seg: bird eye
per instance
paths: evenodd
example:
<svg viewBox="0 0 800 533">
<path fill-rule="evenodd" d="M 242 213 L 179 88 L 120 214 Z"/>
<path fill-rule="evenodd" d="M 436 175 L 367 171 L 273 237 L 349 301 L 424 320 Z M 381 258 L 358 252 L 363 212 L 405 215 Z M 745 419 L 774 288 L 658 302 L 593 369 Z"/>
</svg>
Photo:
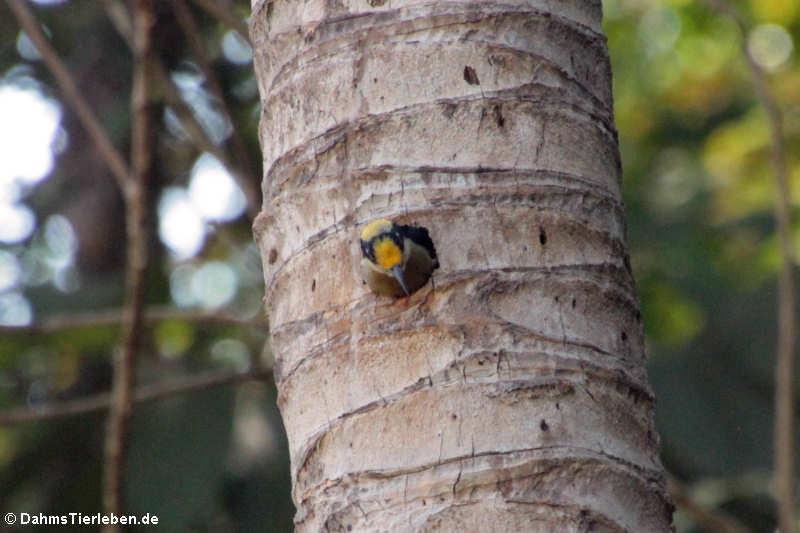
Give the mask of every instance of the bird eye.
<svg viewBox="0 0 800 533">
<path fill-rule="evenodd" d="M 361 241 L 361 248 L 362 254 L 363 256 L 368 258 L 369 259 L 374 260 L 372 247 L 370 244 L 363 241 Z"/>
</svg>

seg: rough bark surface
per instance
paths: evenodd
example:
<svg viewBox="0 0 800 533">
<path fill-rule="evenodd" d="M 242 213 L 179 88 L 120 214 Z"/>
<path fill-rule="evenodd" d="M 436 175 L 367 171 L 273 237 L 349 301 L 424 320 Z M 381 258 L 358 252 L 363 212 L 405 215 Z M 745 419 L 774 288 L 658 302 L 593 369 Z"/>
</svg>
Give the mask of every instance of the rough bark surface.
<svg viewBox="0 0 800 533">
<path fill-rule="evenodd" d="M 289 439 L 297 531 L 403 532 L 408 531 L 606 531 L 657 532 L 668 530 L 671 520 L 653 420 L 654 399 L 646 378 L 641 320 L 627 256 L 619 156 L 612 109 L 611 75 L 598 0 L 522 1 L 254 0 L 251 27 L 262 105 L 260 137 L 264 156 L 264 207 L 254 226 L 262 254 L 280 405 Z M 360 278 L 358 232 L 378 216 L 429 228 L 442 264 L 434 280 L 406 302 L 377 298 Z"/>
</svg>

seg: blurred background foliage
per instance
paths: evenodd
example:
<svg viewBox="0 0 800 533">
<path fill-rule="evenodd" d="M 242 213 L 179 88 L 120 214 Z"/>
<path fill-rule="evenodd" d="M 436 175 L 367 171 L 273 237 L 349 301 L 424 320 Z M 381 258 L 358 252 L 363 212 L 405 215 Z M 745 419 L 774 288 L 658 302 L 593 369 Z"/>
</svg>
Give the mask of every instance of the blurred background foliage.
<svg viewBox="0 0 800 533">
<path fill-rule="evenodd" d="M 775 198 L 768 116 L 755 96 L 751 75 L 742 50 L 742 41 L 768 75 L 768 84 L 783 113 L 794 211 L 800 197 L 800 70 L 796 45 L 800 32 L 800 3 L 794 0 L 756 0 L 732 2 L 750 26 L 744 38 L 735 23 L 703 3 L 683 0 L 644 1 L 606 0 L 605 21 L 613 67 L 616 121 L 620 136 L 631 254 L 643 311 L 649 356 L 649 374 L 658 399 L 657 413 L 664 463 L 676 478 L 685 482 L 697 503 L 729 512 L 754 531 L 774 531 L 775 523 L 770 490 L 773 419 L 773 382 L 776 341 L 776 276 L 781 262 L 773 214 Z M 697 531 L 680 511 L 676 524 L 681 531 Z M 795 217 L 795 243 L 800 238 Z"/>
<path fill-rule="evenodd" d="M 781 263 L 773 216 L 774 192 L 767 117 L 755 96 L 736 25 L 704 4 L 687 0 L 604 0 L 605 24 L 614 71 L 615 112 L 622 151 L 631 254 L 645 321 L 651 379 L 658 398 L 657 418 L 666 466 L 700 508 L 727 512 L 755 532 L 773 532 L 776 523 L 770 493 L 773 375 L 776 331 L 776 274 Z M 126 239 L 119 191 L 93 144 L 62 100 L 55 82 L 5 4 L 0 4 L 0 414 L 14 408 L 35 409 L 109 390 L 111 359 L 117 350 Z M 259 165 L 242 160 L 237 141 L 252 162 L 261 161 L 257 137 L 258 99 L 249 46 L 243 36 L 192 1 L 188 4 L 214 74 L 210 80 L 168 1 L 159 2 L 158 53 L 179 93 L 213 146 L 199 144 L 183 110 L 161 94 L 155 182 L 151 191 L 153 219 L 148 302 L 164 319 L 150 321 L 139 365 L 139 383 L 145 385 L 205 372 L 245 372 L 254 365 L 271 363 L 261 311 L 262 281 L 258 254 L 252 243 L 246 193 L 236 183 L 258 187 Z M 194 391 L 139 406 L 135 412 L 126 492 L 131 512 L 157 514 L 168 531 L 290 531 L 292 513 L 286 447 L 271 383 L 251 382 Z M 0 426 L 0 509 L 34 513 L 95 512 L 99 511 L 104 417 L 99 413 Z M 116 30 L 125 4 L 115 1 L 43 0 L 30 3 L 51 42 L 122 153 L 129 149 L 131 53 Z M 795 208 L 800 194 L 800 68 L 796 46 L 800 37 L 800 4 L 795 0 L 741 0 L 733 3 L 750 25 L 744 43 L 768 74 L 770 87 L 783 112 Z M 217 0 L 216 4 L 241 22 L 249 15 L 248 0 Z M 675 523 L 680 532 L 701 531 L 680 508 Z M 210 88 L 215 78 L 223 90 L 224 102 Z M 62 319 L 87 318 L 71 328 Z M 29 525 L 24 531 L 50 531 Z"/>
</svg>

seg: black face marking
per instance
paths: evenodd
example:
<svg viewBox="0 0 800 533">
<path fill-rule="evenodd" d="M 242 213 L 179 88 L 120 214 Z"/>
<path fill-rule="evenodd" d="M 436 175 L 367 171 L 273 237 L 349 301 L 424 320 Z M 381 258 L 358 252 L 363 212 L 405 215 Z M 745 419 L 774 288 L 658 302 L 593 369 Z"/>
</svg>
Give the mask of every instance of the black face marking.
<svg viewBox="0 0 800 533">
<path fill-rule="evenodd" d="M 374 255 L 371 243 L 363 240 L 361 240 L 360 243 L 361 247 L 362 255 L 367 258 L 374 262 Z"/>
<path fill-rule="evenodd" d="M 398 226 L 393 226 L 391 231 L 389 234 L 390 237 L 399 248 L 402 252 L 404 248 L 403 237 Z"/>
</svg>

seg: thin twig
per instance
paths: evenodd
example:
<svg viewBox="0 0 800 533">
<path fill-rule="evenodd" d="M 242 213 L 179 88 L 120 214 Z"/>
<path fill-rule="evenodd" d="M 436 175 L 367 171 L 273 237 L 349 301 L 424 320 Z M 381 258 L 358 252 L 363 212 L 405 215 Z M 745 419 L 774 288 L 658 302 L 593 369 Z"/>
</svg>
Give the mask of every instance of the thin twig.
<svg viewBox="0 0 800 533">
<path fill-rule="evenodd" d="M 749 51 L 746 42 L 748 27 L 742 16 L 724 0 L 708 0 L 711 5 L 734 20 L 742 33 L 742 49 L 751 72 L 757 96 L 766 111 L 771 133 L 771 158 L 775 173 L 776 187 L 775 219 L 778 231 L 782 260 L 778 283 L 778 344 L 775 372 L 775 415 L 774 430 L 776 495 L 778 504 L 778 525 L 781 532 L 795 531 L 794 516 L 794 377 L 796 336 L 795 285 L 793 269 L 795 264 L 794 247 L 791 234 L 791 201 L 783 131 L 782 114 L 768 86 L 765 72 Z"/>
<path fill-rule="evenodd" d="M 253 221 L 259 210 L 260 198 L 253 181 L 247 178 L 222 146 L 215 144 L 210 138 L 195 116 L 193 112 L 180 95 L 180 91 L 172 78 L 160 62 L 156 66 L 156 75 L 163 92 L 166 101 L 178 115 L 182 125 L 197 147 L 201 150 L 212 154 L 227 170 L 245 195 L 248 217 Z"/>
<path fill-rule="evenodd" d="M 227 170 L 245 195 L 248 216 L 252 221 L 258 213 L 260 204 L 260 195 L 256 186 L 258 178 L 252 176 L 252 171 L 247 160 L 241 159 L 241 165 L 234 164 L 233 160 L 222 146 L 215 144 L 210 138 L 195 116 L 192 110 L 183 99 L 176 84 L 161 61 L 155 58 L 154 65 L 154 74 L 167 104 L 171 107 L 178 117 L 184 129 L 199 150 L 212 154 Z M 114 27 L 127 43 L 131 46 L 131 24 L 123 5 L 119 0 L 103 0 L 105 10 Z"/>
<path fill-rule="evenodd" d="M 233 13 L 224 3 L 216 0 L 193 0 L 193 2 L 205 10 L 221 22 L 229 26 L 239 33 L 249 44 L 250 38 L 247 24 Z"/>
<path fill-rule="evenodd" d="M 715 510 L 707 509 L 696 502 L 691 496 L 688 489 L 680 482 L 668 473 L 667 478 L 667 488 L 670 496 L 674 503 L 690 516 L 701 528 L 708 533 L 748 533 L 749 529 L 736 518 L 719 509 Z"/>
<path fill-rule="evenodd" d="M 107 430 L 105 456 L 105 483 L 103 491 L 104 510 L 106 514 L 121 515 L 123 510 L 123 482 L 126 451 L 133 401 L 136 361 L 142 334 L 146 268 L 148 263 L 147 192 L 152 163 L 151 105 L 150 98 L 152 79 L 151 67 L 153 54 L 151 36 L 156 23 L 152 0 L 134 0 L 133 5 L 133 85 L 131 98 L 132 118 L 132 138 L 131 157 L 133 169 L 133 179 L 124 196 L 128 245 L 126 283 L 126 315 L 121 353 L 114 363 L 110 410 Z M 119 526 L 111 526 L 103 529 L 107 532 L 119 531 Z"/>
<path fill-rule="evenodd" d="M 233 124 L 234 118 L 225 93 L 213 69 L 198 28 L 191 11 L 184 0 L 173 0 L 172 7 L 179 25 L 184 33 L 195 57 L 204 73 L 210 91 L 220 104 L 223 111 Z M 247 198 L 250 217 L 252 221 L 258 213 L 260 202 L 257 186 L 259 178 L 253 171 L 253 165 L 245 144 L 237 128 L 233 128 L 231 139 L 234 156 L 238 163 L 237 168 L 241 170 L 246 187 L 242 189 Z"/>
<path fill-rule="evenodd" d="M 102 0 L 106 14 L 115 29 L 127 44 L 130 49 L 133 49 L 132 36 L 133 32 L 132 23 L 126 6 L 119 0 Z"/>
<path fill-rule="evenodd" d="M 9 335 L 29 335 L 50 334 L 65 330 L 92 327 L 114 326 L 123 323 L 125 319 L 124 310 L 114 309 L 109 310 L 78 313 L 78 312 L 61 315 L 55 315 L 28 326 L 0 326 L 0 334 Z M 249 319 L 240 317 L 231 311 L 191 309 L 187 310 L 179 309 L 169 306 L 155 306 L 145 309 L 143 319 L 144 323 L 151 324 L 171 320 L 176 320 L 197 323 L 206 323 L 235 326 L 266 327 L 266 323 L 261 315 Z"/>
<path fill-rule="evenodd" d="M 115 147 L 81 93 L 68 70 L 59 57 L 41 30 L 40 26 L 24 0 L 6 0 L 9 6 L 24 30 L 35 46 L 60 88 L 66 103 L 72 108 L 97 147 L 100 154 L 123 191 L 126 187 L 131 173 L 124 159 Z"/>
<path fill-rule="evenodd" d="M 135 392 L 133 396 L 133 404 L 139 405 L 167 398 L 181 394 L 250 381 L 262 381 L 268 379 L 272 373 L 269 367 L 252 371 L 242 372 L 217 372 L 199 375 L 140 387 Z M 85 414 L 108 409 L 110 402 L 110 394 L 104 393 L 70 401 L 35 407 L 16 408 L 0 413 L 0 427 L 23 423 L 38 422 Z"/>
</svg>

